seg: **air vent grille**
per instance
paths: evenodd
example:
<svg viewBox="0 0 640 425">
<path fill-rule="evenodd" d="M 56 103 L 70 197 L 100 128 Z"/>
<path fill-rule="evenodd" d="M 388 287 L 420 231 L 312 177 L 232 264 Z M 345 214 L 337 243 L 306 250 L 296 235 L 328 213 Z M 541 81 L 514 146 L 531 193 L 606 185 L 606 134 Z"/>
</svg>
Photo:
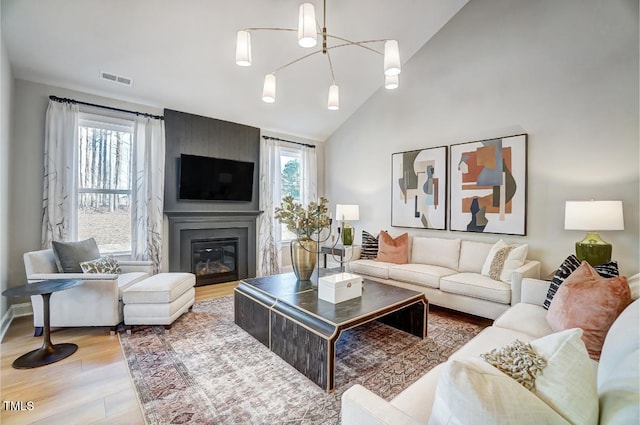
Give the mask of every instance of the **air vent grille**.
<svg viewBox="0 0 640 425">
<path fill-rule="evenodd" d="M 133 82 L 134 81 L 130 78 L 122 76 L 119 76 L 115 74 L 106 72 L 101 72 L 99 77 L 105 80 L 124 85 L 129 86 L 131 86 Z"/>
</svg>

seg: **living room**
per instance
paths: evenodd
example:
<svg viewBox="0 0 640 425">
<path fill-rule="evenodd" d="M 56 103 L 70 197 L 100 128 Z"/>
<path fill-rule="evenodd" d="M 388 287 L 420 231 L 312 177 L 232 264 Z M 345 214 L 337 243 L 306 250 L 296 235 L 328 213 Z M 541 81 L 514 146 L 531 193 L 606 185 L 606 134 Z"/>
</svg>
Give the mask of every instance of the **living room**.
<svg viewBox="0 0 640 425">
<path fill-rule="evenodd" d="M 495 243 L 502 235 L 393 227 L 390 202 L 392 189 L 391 158 L 394 153 L 445 146 L 522 134 L 527 134 L 526 234 L 503 236 L 508 243 L 528 244 L 528 257 L 540 262 L 540 278 L 550 276 L 573 250 L 585 232 L 564 230 L 565 201 L 610 200 L 623 201 L 624 230 L 603 232 L 603 238 L 613 245 L 613 258 L 619 263 L 620 275 L 632 276 L 640 271 L 639 42 L 637 1 L 523 1 L 474 0 L 457 2 L 457 9 L 410 57 L 403 57 L 400 88 L 387 92 L 381 84 L 337 122 L 324 107 L 313 115 L 314 128 L 301 128 L 296 114 L 285 115 L 268 126 L 261 124 L 263 117 L 246 116 L 237 118 L 191 109 L 189 104 L 160 100 L 171 97 L 171 87 L 165 97 L 150 93 L 134 97 L 120 87 L 99 92 L 75 81 L 47 80 L 47 69 L 14 68 L 23 52 L 9 49 L 5 32 L 2 36 L 0 127 L 0 275 L 2 291 L 26 283 L 23 253 L 41 249 L 44 143 L 46 106 L 50 95 L 118 108 L 160 115 L 168 109 L 259 128 L 262 134 L 314 145 L 318 156 L 318 194 L 328 198 L 333 211 L 336 204 L 357 204 L 360 208 L 360 219 L 352 224 L 356 227 L 355 244 L 361 243 L 361 230 L 375 234 L 385 229 L 394 237 L 402 234 Z M 262 76 L 245 74 L 247 102 L 258 103 L 265 117 L 272 118 L 272 105 L 263 105 L 259 93 Z M 9 314 L 19 317 L 29 299 L 1 298 L 0 311 L 4 323 Z M 2 31 L 8 26 L 16 2 L 2 0 Z M 182 75 L 161 76 L 168 87 L 173 79 L 190 79 L 189 69 Z M 233 63 L 233 34 L 225 34 L 229 59 Z M 118 62 L 98 66 L 128 75 Z M 310 103 L 323 103 L 323 95 L 306 93 Z M 348 86 L 342 87 L 344 110 L 349 108 Z M 11 423 L 30 423 L 27 412 Z M 242 25 L 271 24 L 256 18 Z M 211 96 L 210 103 L 224 104 L 224 99 Z M 213 25 L 210 43 L 218 43 Z M 40 19 L 56 21 L 53 16 L 36 16 Z M 249 1 L 239 6 L 251 11 Z M 367 74 L 367 67 L 353 72 Z M 192 97 L 206 97 L 205 90 Z M 375 26 L 369 34 L 378 37 Z M 48 60 L 55 63 L 54 50 Z M 288 3 L 296 12 L 297 3 Z M 220 4 L 221 15 L 227 6 Z"/>
</svg>

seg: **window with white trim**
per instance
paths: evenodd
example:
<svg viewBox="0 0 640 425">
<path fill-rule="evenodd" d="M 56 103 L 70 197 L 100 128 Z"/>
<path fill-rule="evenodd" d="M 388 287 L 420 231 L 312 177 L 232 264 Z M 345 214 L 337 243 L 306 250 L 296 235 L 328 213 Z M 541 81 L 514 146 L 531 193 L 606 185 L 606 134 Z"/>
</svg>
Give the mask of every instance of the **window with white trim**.
<svg viewBox="0 0 640 425">
<path fill-rule="evenodd" d="M 95 238 L 101 253 L 125 253 L 131 251 L 131 206 L 132 184 L 132 153 L 134 125 L 133 121 L 83 113 L 80 117 L 78 131 L 79 138 L 78 161 L 78 241 L 91 237 Z"/>
<path fill-rule="evenodd" d="M 281 171 L 279 184 L 282 198 L 291 194 L 296 202 L 301 202 L 300 191 L 301 193 L 301 162 L 301 150 L 296 148 L 282 147 L 280 150 L 280 165 Z M 284 225 L 281 228 L 281 241 L 288 241 L 296 238 L 295 234 L 287 229 Z"/>
</svg>

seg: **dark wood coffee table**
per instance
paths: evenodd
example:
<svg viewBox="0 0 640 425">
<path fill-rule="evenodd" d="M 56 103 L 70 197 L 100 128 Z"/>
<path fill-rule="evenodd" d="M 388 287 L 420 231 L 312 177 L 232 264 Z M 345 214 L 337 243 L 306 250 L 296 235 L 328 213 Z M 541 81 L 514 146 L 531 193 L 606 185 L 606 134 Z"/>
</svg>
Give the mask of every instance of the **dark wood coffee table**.
<svg viewBox="0 0 640 425">
<path fill-rule="evenodd" d="M 422 293 L 366 280 L 362 296 L 337 304 L 330 303 L 318 298 L 317 286 L 310 281 L 297 281 L 294 273 L 242 280 L 234 291 L 234 313 L 235 323 L 322 388 L 329 392 L 333 391 L 335 383 L 335 367 L 336 343 L 342 332 L 376 319 L 384 323 L 422 338 L 427 336 L 428 301 Z"/>
</svg>

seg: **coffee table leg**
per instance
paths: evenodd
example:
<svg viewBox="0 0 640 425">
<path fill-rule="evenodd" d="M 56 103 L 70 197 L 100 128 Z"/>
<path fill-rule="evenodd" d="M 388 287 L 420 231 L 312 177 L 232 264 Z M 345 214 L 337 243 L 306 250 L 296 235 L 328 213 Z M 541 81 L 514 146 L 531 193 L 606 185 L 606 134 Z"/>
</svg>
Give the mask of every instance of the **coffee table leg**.
<svg viewBox="0 0 640 425">
<path fill-rule="evenodd" d="M 14 361 L 12 366 L 17 369 L 26 369 L 38 367 L 53 363 L 63 359 L 74 353 L 78 348 L 76 344 L 68 343 L 52 344 L 50 336 L 50 301 L 51 293 L 46 294 L 41 294 L 43 301 L 43 309 L 44 329 L 43 344 L 41 348 L 32 351 L 21 356 Z"/>
</svg>

